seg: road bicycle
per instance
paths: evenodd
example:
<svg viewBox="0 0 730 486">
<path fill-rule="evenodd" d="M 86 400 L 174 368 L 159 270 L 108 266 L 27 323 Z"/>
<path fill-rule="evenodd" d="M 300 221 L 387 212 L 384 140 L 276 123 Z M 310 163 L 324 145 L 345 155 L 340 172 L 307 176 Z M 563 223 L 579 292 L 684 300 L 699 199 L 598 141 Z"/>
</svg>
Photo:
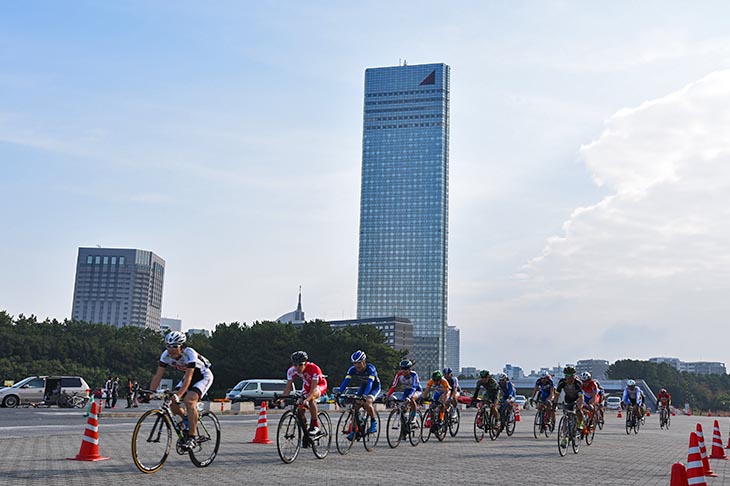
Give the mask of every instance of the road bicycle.
<svg viewBox="0 0 730 486">
<path fill-rule="evenodd" d="M 420 442 L 420 432 L 423 420 L 420 410 L 416 410 L 411 417 L 410 403 L 409 399 L 403 400 L 392 398 L 391 399 L 395 405 L 391 411 L 388 418 L 386 432 L 386 437 L 388 444 L 391 448 L 395 448 L 399 445 L 401 441 L 407 438 L 412 446 L 417 446 Z"/>
<path fill-rule="evenodd" d="M 563 415 L 559 421 L 557 437 L 558 448 L 560 456 L 566 456 L 568 445 L 571 445 L 574 453 L 577 454 L 579 451 L 582 439 L 582 432 L 577 426 L 577 417 L 574 409 L 575 403 L 568 404 L 564 402 L 563 407 Z"/>
<path fill-rule="evenodd" d="M 554 430 L 555 426 L 554 419 L 554 413 L 555 407 L 549 400 L 544 402 L 539 402 L 537 406 L 537 410 L 535 415 L 533 429 L 533 434 L 536 439 L 541 435 L 544 435 L 547 439 Z"/>
<path fill-rule="evenodd" d="M 638 434 L 641 424 L 641 420 L 637 417 L 636 412 L 633 405 L 629 405 L 627 408 L 625 427 L 626 427 L 626 433 L 629 434 L 633 430 L 634 434 Z"/>
<path fill-rule="evenodd" d="M 57 401 L 57 405 L 61 408 L 84 408 L 88 404 L 89 398 L 85 396 L 77 395 L 77 393 L 69 394 L 63 391 L 59 396 Z"/>
<path fill-rule="evenodd" d="M 217 455 L 220 443 L 220 425 L 217 417 L 211 411 L 199 412 L 197 427 L 197 435 L 194 439 L 194 445 L 189 449 L 185 448 L 184 444 L 188 437 L 188 431 L 183 422 L 176 419 L 170 407 L 172 392 L 165 392 L 162 398 L 163 402 L 160 408 L 147 411 L 140 418 L 135 426 L 132 437 L 132 454 L 135 465 L 143 473 L 154 473 L 162 467 L 167 459 L 171 449 L 173 436 L 173 430 L 177 438 L 175 449 L 179 455 L 188 454 L 193 464 L 198 467 L 205 467 L 211 464 Z M 155 393 L 149 390 L 139 390 L 143 393 Z"/>
<path fill-rule="evenodd" d="M 288 464 L 294 461 L 302 448 L 311 448 L 315 456 L 319 459 L 323 459 L 329 454 L 332 438 L 332 428 L 330 418 L 326 411 L 319 411 L 317 416 L 319 431 L 314 437 L 307 427 L 306 413 L 309 407 L 303 403 L 303 397 L 301 392 L 284 397 L 275 396 L 276 399 L 290 408 L 282 414 L 277 429 L 277 451 L 283 462 Z"/>
<path fill-rule="evenodd" d="M 665 428 L 669 429 L 671 421 L 671 415 L 668 409 L 668 407 L 664 406 L 660 406 L 660 411 L 659 415 L 660 421 L 660 427 L 661 429 Z"/>
<path fill-rule="evenodd" d="M 423 426 L 421 429 L 421 441 L 425 443 L 430 439 L 431 435 L 435 435 L 438 441 L 443 441 L 448 430 L 448 426 L 446 414 L 443 404 L 439 402 L 432 401 L 424 416 L 424 421 Z M 444 415 L 444 419 L 440 419 L 442 414 Z"/>
<path fill-rule="evenodd" d="M 474 437 L 477 442 L 481 442 L 484 438 L 485 432 L 489 434 L 491 440 L 496 440 L 500 430 L 500 418 L 492 413 L 491 405 L 481 400 L 477 400 L 477 412 L 474 421 Z"/>
<path fill-rule="evenodd" d="M 597 427 L 596 418 L 597 410 L 595 413 L 590 406 L 584 404 L 584 413 L 583 411 L 584 424 L 583 428 L 580 430 L 582 437 L 585 441 L 586 445 L 590 446 L 593 442 L 595 436 L 595 432 Z"/>
<path fill-rule="evenodd" d="M 340 403 L 346 407 L 339 418 L 335 438 L 336 446 L 339 453 L 343 455 L 347 454 L 352 447 L 355 441 L 361 441 L 367 451 L 372 451 L 379 440 L 381 424 L 379 413 L 375 410 L 375 419 L 378 425 L 375 432 L 370 432 L 372 424 L 372 419 L 364 408 L 365 398 L 351 393 L 343 394 L 339 399 Z"/>
<path fill-rule="evenodd" d="M 596 411 L 596 424 L 599 430 L 602 430 L 604 425 L 605 425 L 605 418 L 604 405 L 602 402 L 598 407 Z"/>
<path fill-rule="evenodd" d="M 503 400 L 499 406 L 500 424 L 499 428 L 496 432 L 497 438 L 503 430 L 504 430 L 508 436 L 512 436 L 515 430 L 516 424 L 516 417 L 514 407 L 512 402 L 508 400 Z"/>
<path fill-rule="evenodd" d="M 460 427 L 460 411 L 458 405 L 452 404 L 445 413 L 445 419 L 448 430 L 451 437 L 456 437 Z"/>
</svg>

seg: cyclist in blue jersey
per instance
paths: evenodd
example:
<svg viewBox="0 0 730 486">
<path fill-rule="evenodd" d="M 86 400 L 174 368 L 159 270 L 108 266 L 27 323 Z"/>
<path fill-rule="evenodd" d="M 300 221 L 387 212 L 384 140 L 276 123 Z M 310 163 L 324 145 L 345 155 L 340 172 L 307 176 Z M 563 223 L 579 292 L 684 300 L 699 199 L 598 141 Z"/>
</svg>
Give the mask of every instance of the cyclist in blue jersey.
<svg viewBox="0 0 730 486">
<path fill-rule="evenodd" d="M 443 369 L 443 375 L 451 387 L 449 394 L 446 401 L 446 410 L 450 413 L 452 418 L 456 417 L 456 409 L 458 406 L 458 399 L 460 395 L 460 390 L 458 378 L 454 376 L 452 368 L 448 367 Z"/>
<path fill-rule="evenodd" d="M 622 404 L 627 407 L 631 405 L 634 409 L 636 416 L 640 418 L 643 417 L 643 393 L 640 387 L 636 386 L 635 380 L 631 379 L 628 379 L 622 397 Z"/>
<path fill-rule="evenodd" d="M 393 383 L 387 393 L 387 397 L 391 397 L 401 383 L 403 385 L 402 398 L 403 401 L 408 400 L 410 404 L 410 419 L 413 420 L 416 414 L 417 406 L 416 402 L 420 397 L 422 390 L 417 373 L 412 370 L 413 362 L 407 359 L 400 361 L 400 370 L 396 375 Z"/>
<path fill-rule="evenodd" d="M 515 394 L 515 389 L 512 383 L 509 379 L 506 374 L 500 373 L 498 376 L 498 382 L 500 393 L 500 404 L 503 404 L 507 401 L 514 402 Z"/>
<path fill-rule="evenodd" d="M 357 394 L 362 397 L 365 401 L 363 405 L 371 420 L 371 425 L 369 433 L 377 433 L 377 422 L 373 406 L 373 402 L 381 392 L 381 384 L 375 366 L 371 363 L 366 363 L 366 355 L 363 351 L 359 350 L 351 355 L 352 366 L 348 370 L 344 380 L 335 394 L 338 396 L 343 393 L 345 389 L 352 379 L 355 378 L 361 382 Z"/>
<path fill-rule="evenodd" d="M 540 372 L 540 376 L 536 381 L 531 400 L 533 402 L 537 401 L 537 410 L 542 411 L 545 407 L 549 407 L 551 418 L 554 424 L 555 416 L 555 410 L 552 406 L 552 402 L 554 398 L 555 388 L 553 380 L 547 370 L 543 370 Z"/>
</svg>

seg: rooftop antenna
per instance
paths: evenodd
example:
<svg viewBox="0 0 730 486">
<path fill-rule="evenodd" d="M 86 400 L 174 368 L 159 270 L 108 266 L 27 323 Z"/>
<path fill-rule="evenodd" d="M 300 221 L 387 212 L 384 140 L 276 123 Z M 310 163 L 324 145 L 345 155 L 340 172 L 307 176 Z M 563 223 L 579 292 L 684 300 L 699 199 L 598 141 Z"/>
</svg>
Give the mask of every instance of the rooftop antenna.
<svg viewBox="0 0 730 486">
<path fill-rule="evenodd" d="M 103 247 L 99 244 L 95 245 L 99 248 L 101 248 Z"/>
<path fill-rule="evenodd" d="M 403 62 L 403 66 L 407 66 L 407 61 L 404 57 Z"/>
</svg>

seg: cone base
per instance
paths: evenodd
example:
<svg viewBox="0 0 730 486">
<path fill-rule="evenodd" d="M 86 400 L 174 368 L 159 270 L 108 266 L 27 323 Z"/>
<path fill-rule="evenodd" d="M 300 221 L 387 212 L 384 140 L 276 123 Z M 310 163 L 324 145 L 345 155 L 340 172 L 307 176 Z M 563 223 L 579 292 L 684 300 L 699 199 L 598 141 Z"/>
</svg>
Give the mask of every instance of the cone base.
<svg viewBox="0 0 730 486">
<path fill-rule="evenodd" d="M 72 458 L 65 458 L 68 460 L 87 461 L 92 462 L 105 460 L 109 460 L 111 458 L 109 457 L 100 456 L 92 457 L 82 457 L 77 455 L 76 457 Z"/>
<path fill-rule="evenodd" d="M 262 440 L 257 440 L 255 439 L 251 441 L 248 443 L 266 444 L 273 444 L 273 441 L 272 441 L 268 439 Z"/>
<path fill-rule="evenodd" d="M 726 456 L 725 455 L 721 456 L 712 456 L 712 455 L 708 458 L 718 460 L 727 460 L 730 459 Z"/>
</svg>

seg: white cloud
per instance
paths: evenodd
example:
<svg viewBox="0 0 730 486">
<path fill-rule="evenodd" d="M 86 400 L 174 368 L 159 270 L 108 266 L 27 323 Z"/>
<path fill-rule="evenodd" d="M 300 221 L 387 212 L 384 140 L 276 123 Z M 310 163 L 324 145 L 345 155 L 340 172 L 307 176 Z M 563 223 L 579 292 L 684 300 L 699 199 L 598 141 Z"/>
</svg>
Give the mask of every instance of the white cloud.
<svg viewBox="0 0 730 486">
<path fill-rule="evenodd" d="M 675 93 L 620 111 L 607 120 L 605 130 L 597 140 L 580 148 L 580 155 L 595 180 L 613 193 L 593 206 L 576 209 L 564 225 L 564 234 L 549 239 L 542 255 L 531 260 L 520 277 L 527 291 L 512 308 L 529 315 L 530 309 L 551 302 L 549 309 L 541 309 L 543 321 L 575 326 L 586 348 L 577 358 L 603 357 L 607 359 L 666 354 L 690 360 L 704 356 L 711 360 L 722 360 L 730 333 L 724 325 L 730 306 L 726 297 L 730 284 L 730 135 L 730 70 L 715 72 Z M 700 329 L 712 329 L 714 333 L 691 332 Z M 619 334 L 637 339 L 614 339 Z"/>
</svg>

